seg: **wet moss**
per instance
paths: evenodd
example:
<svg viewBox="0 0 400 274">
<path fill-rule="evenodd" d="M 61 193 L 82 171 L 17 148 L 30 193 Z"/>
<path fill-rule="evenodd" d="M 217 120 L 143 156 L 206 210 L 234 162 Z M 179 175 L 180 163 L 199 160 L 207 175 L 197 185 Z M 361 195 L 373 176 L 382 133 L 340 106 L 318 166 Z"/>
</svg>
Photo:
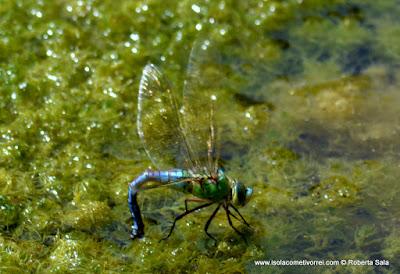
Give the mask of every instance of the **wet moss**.
<svg viewBox="0 0 400 274">
<path fill-rule="evenodd" d="M 395 234 L 398 233 L 394 231 L 385 239 L 384 246 L 383 255 L 390 259 L 392 261 L 396 261 L 399 259 L 400 255 L 400 244 L 398 239 L 399 239 L 398 235 Z"/>
<path fill-rule="evenodd" d="M 104 202 L 92 201 L 86 201 L 82 203 L 71 202 L 75 205 L 72 209 L 67 209 L 62 219 L 64 230 L 69 230 L 71 229 L 76 230 L 80 230 L 90 232 L 96 231 L 109 222 L 111 218 L 111 212 L 108 206 Z"/>
<path fill-rule="evenodd" d="M 312 196 L 316 198 L 316 203 L 329 204 L 335 207 L 341 206 L 345 205 L 349 203 L 355 203 L 357 200 L 357 194 L 359 191 L 358 187 L 353 183 L 348 180 L 344 177 L 340 176 L 332 176 L 322 181 L 312 189 Z"/>
<path fill-rule="evenodd" d="M 7 229 L 11 226 L 17 224 L 19 216 L 18 217 L 19 213 L 18 207 L 17 207 L 8 200 L 7 197 L 1 196 L 0 197 L 0 210 L 1 229 L 3 230 Z"/>
</svg>

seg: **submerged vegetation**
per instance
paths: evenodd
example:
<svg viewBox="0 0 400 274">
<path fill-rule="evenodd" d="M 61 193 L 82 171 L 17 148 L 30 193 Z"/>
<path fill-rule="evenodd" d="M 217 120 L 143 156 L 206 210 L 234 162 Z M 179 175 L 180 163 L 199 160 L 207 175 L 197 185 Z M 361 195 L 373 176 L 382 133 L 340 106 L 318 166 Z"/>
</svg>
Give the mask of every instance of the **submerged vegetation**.
<svg viewBox="0 0 400 274">
<path fill-rule="evenodd" d="M 207 1 L 109 1 L 81 0 L 77 1 L 3 0 L 0 6 L 0 273 L 7 273 L 115 273 L 162 272 L 284 273 L 295 271 L 291 267 L 255 266 L 254 260 L 287 259 L 333 260 L 350 259 L 364 260 L 375 259 L 388 260 L 391 266 L 345 266 L 297 267 L 295 273 L 395 273 L 400 271 L 399 211 L 400 145 L 400 7 L 395 0 L 372 1 L 368 0 Z M 229 63 L 231 69 L 226 79 L 219 79 L 231 112 L 225 113 L 231 134 L 224 137 L 223 161 L 230 174 L 254 188 L 253 198 L 241 212 L 253 228 L 247 232 L 248 246 L 227 226 L 224 214 L 219 214 L 210 229 L 219 241 L 217 245 L 203 233 L 203 226 L 210 213 L 205 210 L 189 216 L 176 226 L 176 232 L 167 241 L 159 242 L 168 230 L 175 215 L 183 212 L 185 196 L 168 189 L 151 190 L 139 198 L 146 227 L 146 238 L 138 241 L 129 240 L 130 218 L 126 194 L 128 183 L 150 165 L 136 134 L 136 111 L 138 83 L 142 69 L 150 61 L 164 69 L 178 94 L 181 89 L 192 44 L 200 36 L 219 42 L 222 55 L 221 62 Z"/>
</svg>

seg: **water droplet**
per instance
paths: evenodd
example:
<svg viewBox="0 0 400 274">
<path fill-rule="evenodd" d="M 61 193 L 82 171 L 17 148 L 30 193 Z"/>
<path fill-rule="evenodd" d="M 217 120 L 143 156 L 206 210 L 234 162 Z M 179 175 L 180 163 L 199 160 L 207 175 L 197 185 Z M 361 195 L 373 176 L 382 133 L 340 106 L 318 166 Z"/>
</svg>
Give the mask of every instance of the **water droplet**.
<svg viewBox="0 0 400 274">
<path fill-rule="evenodd" d="M 168 10 L 167 9 L 164 13 L 164 14 L 166 17 L 170 17 L 170 18 L 174 17 L 174 13 L 172 11 Z"/>
<path fill-rule="evenodd" d="M 110 97 L 115 98 L 117 97 L 117 95 L 110 86 L 109 88 L 103 90 L 103 93 L 110 96 Z"/>
<path fill-rule="evenodd" d="M 74 63 L 78 63 L 79 61 L 79 59 L 77 58 L 75 53 L 71 53 L 70 56 L 72 60 Z"/>
<path fill-rule="evenodd" d="M 111 32 L 111 31 L 112 30 L 108 29 L 103 32 L 103 36 L 108 37 Z"/>
<path fill-rule="evenodd" d="M 200 13 L 201 11 L 201 10 L 200 6 L 199 6 L 195 4 L 194 3 L 191 7 L 194 12 L 196 13 Z"/>
<path fill-rule="evenodd" d="M 42 135 L 42 140 L 47 143 L 50 141 L 50 137 L 48 136 L 47 132 L 46 132 L 42 130 L 40 132 L 41 137 Z"/>
<path fill-rule="evenodd" d="M 137 54 L 138 53 L 138 49 L 136 47 L 132 47 L 131 50 L 131 51 L 133 54 Z"/>
<path fill-rule="evenodd" d="M 27 87 L 27 83 L 25 82 L 23 82 L 18 85 L 18 86 L 20 90 L 22 90 L 26 88 Z"/>
<path fill-rule="evenodd" d="M 54 53 L 51 49 L 48 49 L 46 52 L 46 54 L 48 57 L 52 57 Z"/>
<path fill-rule="evenodd" d="M 58 192 L 54 189 L 50 189 L 49 192 L 55 196 L 55 197 L 59 199 L 59 197 Z"/>
<path fill-rule="evenodd" d="M 39 18 L 42 18 L 43 14 L 42 12 L 36 9 L 32 9 L 31 12 L 31 14 Z"/>
<path fill-rule="evenodd" d="M 182 39 L 182 32 L 180 31 L 179 30 L 176 34 L 176 39 L 177 41 L 181 41 Z"/>
<path fill-rule="evenodd" d="M 51 74 L 47 74 L 47 78 L 52 81 L 57 82 L 58 80 L 57 76 Z"/>
<path fill-rule="evenodd" d="M 209 40 L 205 40 L 202 45 L 202 47 L 201 45 L 202 50 L 207 50 L 208 46 L 210 45 L 210 41 Z"/>
<path fill-rule="evenodd" d="M 140 38 L 139 34 L 135 33 L 131 33 L 133 34 L 130 34 L 130 39 L 132 39 L 134 41 L 138 41 Z"/>
<path fill-rule="evenodd" d="M 100 17 L 100 12 L 98 10 L 94 9 L 93 12 L 93 16 L 96 17 Z"/>
</svg>

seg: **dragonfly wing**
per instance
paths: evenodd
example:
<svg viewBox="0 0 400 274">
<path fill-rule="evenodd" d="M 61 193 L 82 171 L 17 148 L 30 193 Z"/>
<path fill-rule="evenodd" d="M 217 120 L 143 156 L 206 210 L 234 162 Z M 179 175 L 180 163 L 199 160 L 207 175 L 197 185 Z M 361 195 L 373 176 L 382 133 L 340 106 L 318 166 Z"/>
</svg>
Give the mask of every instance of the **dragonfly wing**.
<svg viewBox="0 0 400 274">
<path fill-rule="evenodd" d="M 143 70 L 139 88 L 138 101 L 137 126 L 138 133 L 146 152 L 154 165 L 158 169 L 166 169 L 179 166 L 182 162 L 185 167 L 191 168 L 193 165 L 190 161 L 185 144 L 186 142 L 182 129 L 176 103 L 169 82 L 159 69 L 154 64 L 148 64 Z"/>
<path fill-rule="evenodd" d="M 210 175 L 217 174 L 220 145 L 219 139 L 221 128 L 221 122 L 225 113 L 223 109 L 227 107 L 224 101 L 227 95 L 224 86 L 224 80 L 229 72 L 229 68 L 224 65 L 221 55 L 216 45 L 207 39 L 196 41 L 192 49 L 188 65 L 186 81 L 184 85 L 183 104 L 183 116 L 185 131 L 188 137 L 188 141 L 193 152 L 196 165 L 201 169 L 205 169 Z M 204 170 L 196 170 L 199 172 L 204 172 Z"/>
<path fill-rule="evenodd" d="M 241 141 L 252 135 L 252 129 L 257 126 L 256 121 L 245 105 L 240 104 L 238 95 L 247 90 L 253 91 L 252 84 L 254 85 L 252 68 L 259 63 L 255 60 L 247 60 L 242 56 L 251 51 L 252 47 L 244 45 L 239 41 L 233 42 L 224 38 L 207 38 L 213 35 L 196 40 L 192 48 L 188 64 L 186 80 L 184 84 L 183 105 L 183 122 L 188 142 L 190 145 L 196 167 L 205 168 L 210 175 L 216 175 L 221 158 L 228 159 L 246 150 L 247 146 Z"/>
</svg>

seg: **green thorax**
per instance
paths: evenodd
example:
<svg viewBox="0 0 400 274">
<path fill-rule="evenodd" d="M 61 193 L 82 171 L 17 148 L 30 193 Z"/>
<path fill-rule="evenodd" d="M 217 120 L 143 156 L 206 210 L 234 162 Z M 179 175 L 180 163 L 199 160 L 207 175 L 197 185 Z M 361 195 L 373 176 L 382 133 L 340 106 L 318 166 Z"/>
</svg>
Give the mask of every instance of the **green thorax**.
<svg viewBox="0 0 400 274">
<path fill-rule="evenodd" d="M 216 181 L 210 178 L 205 177 L 201 182 L 195 181 L 192 182 L 192 188 L 191 193 L 195 196 L 201 198 L 208 199 L 214 201 L 218 201 L 228 198 L 231 193 L 231 189 L 230 182 L 227 176 L 223 172 L 219 172 L 218 177 Z"/>
</svg>

